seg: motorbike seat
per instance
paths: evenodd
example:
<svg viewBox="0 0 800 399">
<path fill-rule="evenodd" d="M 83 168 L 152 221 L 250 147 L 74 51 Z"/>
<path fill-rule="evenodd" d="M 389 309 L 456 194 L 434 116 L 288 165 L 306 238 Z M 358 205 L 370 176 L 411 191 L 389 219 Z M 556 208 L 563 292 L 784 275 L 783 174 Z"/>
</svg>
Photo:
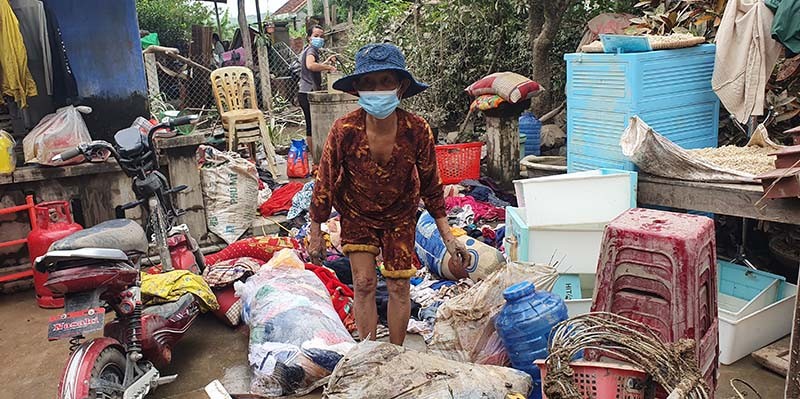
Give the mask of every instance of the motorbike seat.
<svg viewBox="0 0 800 399">
<path fill-rule="evenodd" d="M 196 301 L 194 295 L 190 293 L 186 293 L 177 300 L 173 302 L 155 305 L 150 305 L 144 308 L 143 314 L 147 315 L 148 314 L 161 316 L 165 319 L 168 319 Z"/>
<path fill-rule="evenodd" d="M 93 227 L 82 230 L 56 242 L 51 245 L 50 251 L 63 251 L 90 248 L 99 248 L 118 249 L 126 253 L 146 253 L 148 246 L 148 242 L 144 231 L 141 226 L 132 220 L 124 219 L 113 219 L 99 224 Z"/>
</svg>

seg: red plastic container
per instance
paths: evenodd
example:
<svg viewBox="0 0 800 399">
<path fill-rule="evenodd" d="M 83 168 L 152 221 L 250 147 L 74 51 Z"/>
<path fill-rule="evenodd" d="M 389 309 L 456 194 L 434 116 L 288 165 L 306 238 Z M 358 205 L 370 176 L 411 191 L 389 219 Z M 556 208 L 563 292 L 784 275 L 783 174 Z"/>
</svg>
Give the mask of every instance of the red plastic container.
<svg viewBox="0 0 800 399">
<path fill-rule="evenodd" d="M 591 311 L 603 311 L 618 314 L 640 322 L 650 327 L 668 343 L 683 338 L 695 339 L 699 366 L 711 390 L 712 397 L 717 384 L 718 357 L 717 278 L 714 222 L 707 217 L 637 208 L 625 212 L 606 227 L 598 266 L 597 285 Z"/>
<path fill-rule="evenodd" d="M 28 243 L 29 255 L 32 265 L 36 258 L 45 254 L 52 243 L 70 235 L 75 232 L 82 230 L 81 226 L 73 221 L 68 202 L 64 201 L 54 201 L 37 204 L 35 208 L 36 220 L 33 230 L 28 234 Z M 34 268 L 34 286 L 38 305 L 43 308 L 60 308 L 64 306 L 63 297 L 55 295 L 44 286 L 49 274 L 37 272 Z"/>
<path fill-rule="evenodd" d="M 443 184 L 456 184 L 466 179 L 472 179 L 476 180 L 480 178 L 480 173 L 481 151 L 483 143 L 479 142 L 471 143 L 445 145 L 439 145 L 435 146 L 439 174 Z"/>
<path fill-rule="evenodd" d="M 584 399 L 603 399 L 607 398 L 630 399 L 645 399 L 647 373 L 631 366 L 611 363 L 578 361 L 572 361 L 569 366 L 573 371 L 573 379 L 579 392 Z M 547 399 L 544 390 L 544 383 L 546 379 L 548 370 L 545 360 L 535 360 L 535 364 L 541 372 L 542 386 L 542 399 Z"/>
</svg>

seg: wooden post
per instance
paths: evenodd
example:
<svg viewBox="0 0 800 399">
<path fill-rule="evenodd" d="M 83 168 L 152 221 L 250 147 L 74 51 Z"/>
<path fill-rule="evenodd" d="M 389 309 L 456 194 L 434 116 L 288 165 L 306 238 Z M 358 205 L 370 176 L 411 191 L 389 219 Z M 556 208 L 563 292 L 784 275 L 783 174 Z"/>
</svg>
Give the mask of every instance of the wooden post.
<svg viewBox="0 0 800 399">
<path fill-rule="evenodd" d="M 313 1 L 311 0 L 307 0 L 307 12 L 306 21 L 309 21 L 313 16 Z"/>
<path fill-rule="evenodd" d="M 330 7 L 331 22 L 331 26 L 336 26 L 338 23 L 338 18 L 337 12 L 338 14 L 338 9 L 336 4 L 332 4 Z"/>
<path fill-rule="evenodd" d="M 246 18 L 245 0 L 238 0 L 238 20 L 245 53 L 245 61 L 248 68 L 252 70 L 254 66 L 253 62 L 252 51 L 253 50 L 249 28 Z"/>
<path fill-rule="evenodd" d="M 351 5 L 348 10 L 348 24 L 352 25 L 353 21 L 353 9 Z"/>
<path fill-rule="evenodd" d="M 796 295 L 795 308 L 793 317 L 791 339 L 789 351 L 789 365 L 786 377 L 785 390 L 785 399 L 800 398 L 800 295 Z M 800 284 L 800 276 L 797 283 Z"/>
<path fill-rule="evenodd" d="M 325 26 L 326 28 L 330 28 L 332 26 L 331 23 L 331 18 L 330 11 L 329 0 L 323 0 L 323 10 Z"/>
<path fill-rule="evenodd" d="M 160 93 L 160 89 L 158 77 L 158 71 L 156 63 L 156 59 L 155 54 L 151 53 L 145 53 L 144 58 L 146 74 L 146 78 L 148 87 L 148 95 L 151 99 L 157 97 Z"/>
<path fill-rule="evenodd" d="M 519 177 L 520 159 L 520 155 L 518 125 L 518 116 L 502 116 L 498 117 L 486 116 L 487 147 L 488 175 L 497 181 L 502 186 L 507 187 L 511 186 L 512 181 Z"/>
<path fill-rule="evenodd" d="M 257 47 L 258 63 L 261 89 L 262 94 L 263 106 L 269 113 L 272 117 L 272 98 L 271 77 L 268 52 L 266 45 L 263 40 L 257 40 Z"/>
</svg>

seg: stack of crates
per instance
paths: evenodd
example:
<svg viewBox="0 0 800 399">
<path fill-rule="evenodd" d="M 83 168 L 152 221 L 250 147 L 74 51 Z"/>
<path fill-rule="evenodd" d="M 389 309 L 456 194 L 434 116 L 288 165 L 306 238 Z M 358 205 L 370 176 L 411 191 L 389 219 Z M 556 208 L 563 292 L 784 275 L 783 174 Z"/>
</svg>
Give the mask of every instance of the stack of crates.
<svg viewBox="0 0 800 399">
<path fill-rule="evenodd" d="M 603 169 L 576 173 L 519 180 L 514 182 L 519 208 L 510 207 L 506 208 L 506 241 L 504 246 L 508 260 L 555 265 L 560 274 L 553 291 L 567 301 L 569 315 L 573 316 L 588 312 L 605 225 L 624 212 L 636 206 L 637 172 Z"/>
<path fill-rule="evenodd" d="M 620 139 L 631 117 L 637 115 L 655 130 L 681 147 L 688 149 L 716 147 L 718 142 L 719 101 L 711 87 L 716 45 L 709 44 L 689 48 L 625 54 L 596 54 L 580 53 L 564 55 L 567 62 L 567 150 L 568 172 L 606 168 L 628 170 L 636 170 L 634 165 L 621 153 Z"/>
<path fill-rule="evenodd" d="M 675 342 L 684 337 L 695 340 L 698 365 L 712 393 L 716 387 L 719 356 L 717 267 L 714 223 L 706 217 L 637 208 L 623 214 L 606 227 L 598 268 L 597 285 L 591 311 L 611 312 L 643 323 L 654 331 L 666 342 Z"/>
</svg>

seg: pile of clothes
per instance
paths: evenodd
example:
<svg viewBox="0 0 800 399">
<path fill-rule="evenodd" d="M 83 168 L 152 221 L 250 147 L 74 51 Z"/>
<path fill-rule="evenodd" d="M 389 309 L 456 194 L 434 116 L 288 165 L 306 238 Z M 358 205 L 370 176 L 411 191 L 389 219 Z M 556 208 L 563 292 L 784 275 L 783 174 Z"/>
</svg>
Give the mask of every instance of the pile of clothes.
<svg viewBox="0 0 800 399">
<path fill-rule="evenodd" d="M 505 208 L 509 206 L 516 206 L 516 199 L 514 195 L 502 192 L 492 179 L 484 178 L 478 180 L 465 180 L 456 185 L 450 185 L 445 188 L 446 202 L 449 222 L 453 228 L 453 234 L 457 237 L 466 235 L 498 249 L 502 249 L 503 241 L 505 234 Z"/>
</svg>

